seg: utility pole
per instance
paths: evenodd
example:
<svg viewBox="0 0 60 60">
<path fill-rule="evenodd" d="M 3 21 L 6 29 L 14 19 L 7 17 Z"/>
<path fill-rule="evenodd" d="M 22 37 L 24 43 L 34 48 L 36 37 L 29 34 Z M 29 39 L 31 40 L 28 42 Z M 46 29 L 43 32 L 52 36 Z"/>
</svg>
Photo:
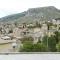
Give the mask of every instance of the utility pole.
<svg viewBox="0 0 60 60">
<path fill-rule="evenodd" d="M 49 25 L 46 27 L 48 27 L 47 32 L 48 36 L 50 33 L 49 32 Z M 47 49 L 49 47 L 48 44 L 49 43 L 48 38 L 49 36 L 47 38 Z M 46 22 L 49 23 L 50 23 L 50 21 Z"/>
</svg>

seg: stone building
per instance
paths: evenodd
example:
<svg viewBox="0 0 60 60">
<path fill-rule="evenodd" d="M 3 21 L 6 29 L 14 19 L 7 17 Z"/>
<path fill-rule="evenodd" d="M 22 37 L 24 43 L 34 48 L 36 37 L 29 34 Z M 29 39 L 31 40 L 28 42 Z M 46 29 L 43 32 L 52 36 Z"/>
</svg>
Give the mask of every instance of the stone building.
<svg viewBox="0 0 60 60">
<path fill-rule="evenodd" d="M 21 35 L 22 29 L 20 29 L 16 27 L 16 28 L 13 29 L 13 36 L 16 37 L 21 37 Z"/>
</svg>

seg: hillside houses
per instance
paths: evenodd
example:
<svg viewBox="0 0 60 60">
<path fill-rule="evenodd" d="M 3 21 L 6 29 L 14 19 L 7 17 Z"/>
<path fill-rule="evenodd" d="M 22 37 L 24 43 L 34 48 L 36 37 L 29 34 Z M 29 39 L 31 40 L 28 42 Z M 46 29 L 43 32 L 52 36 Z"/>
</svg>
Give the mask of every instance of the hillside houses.
<svg viewBox="0 0 60 60">
<path fill-rule="evenodd" d="M 52 23 L 55 24 L 60 24 L 60 18 L 55 18 L 57 19 L 52 19 Z"/>
<path fill-rule="evenodd" d="M 53 25 L 51 25 L 49 30 L 48 31 L 48 27 L 46 23 L 42 23 L 40 28 L 39 26 L 38 28 L 38 24 L 37 27 L 35 23 L 32 24 L 31 22 L 30 24 L 22 23 L 23 24 L 19 24 L 16 26 L 13 24 L 4 24 L 6 25 L 2 24 L 0 27 L 2 28 L 2 34 L 0 30 L 0 32 L 2 35 L 6 35 L 11 37 L 15 37 L 12 39 L 16 39 L 14 38 L 19 39 L 20 39 L 24 37 L 29 37 L 30 36 L 34 38 L 34 42 L 36 43 L 38 41 L 39 37 L 42 42 L 42 37 L 46 35 L 50 36 L 55 34 L 53 34 L 54 32 L 55 30 L 56 32 L 56 28 L 58 28 Z M 55 24 L 56 24 L 56 20 L 53 20 L 52 23 Z M 39 23 L 40 23 L 40 22 L 39 21 Z M 54 27 L 54 28 L 53 29 L 53 27 Z"/>
<path fill-rule="evenodd" d="M 1 39 L 1 41 L 4 41 L 4 43 L 6 43 L 8 44 L 11 43 L 10 45 L 11 45 L 11 48 L 12 48 L 12 45 L 13 43 L 16 43 L 18 47 L 17 48 L 20 48 L 20 46 L 23 46 L 23 43 L 22 42 L 23 40 L 26 37 L 26 38 L 29 38 L 29 37 L 33 39 L 33 44 L 37 44 L 38 42 L 42 43 L 43 42 L 43 39 L 45 36 L 51 37 L 51 35 L 55 35 L 54 32 L 57 31 L 57 24 L 52 24 L 52 25 L 51 24 L 49 25 L 49 30 L 48 30 L 48 26 L 47 23 L 50 23 L 50 22 L 47 22 L 47 23 L 42 23 L 39 25 L 40 22 L 38 22 L 38 24 L 36 24 L 34 23 L 32 24 L 32 23 L 29 23 L 29 24 L 19 24 L 16 26 L 14 24 L 7 24 L 4 26 L 4 25 L 0 26 L 1 29 L 0 29 L 0 39 Z M 28 39 L 30 43 L 30 40 Z M 59 26 L 58 27 L 59 28 Z M 7 41 L 5 42 L 5 41 Z M 54 22 L 53 22 L 54 23 Z M 56 23 L 56 22 L 55 22 Z M 56 25 L 56 26 L 55 25 Z M 15 40 L 15 41 L 14 41 Z M 3 42 L 2 43 L 3 43 Z"/>
<path fill-rule="evenodd" d="M 59 30 L 60 24 L 60 18 L 55 18 L 57 19 L 53 19 L 52 22 L 52 23 L 57 25 L 57 30 Z"/>
<path fill-rule="evenodd" d="M 20 29 L 16 27 L 16 28 L 13 29 L 13 37 L 20 37 L 21 35 L 22 29 Z"/>
</svg>

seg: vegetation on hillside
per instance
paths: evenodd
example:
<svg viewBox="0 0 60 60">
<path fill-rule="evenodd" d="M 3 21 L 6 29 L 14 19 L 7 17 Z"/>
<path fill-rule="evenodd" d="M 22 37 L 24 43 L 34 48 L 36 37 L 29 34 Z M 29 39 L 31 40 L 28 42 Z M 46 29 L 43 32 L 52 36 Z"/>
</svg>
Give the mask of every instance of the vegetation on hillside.
<svg viewBox="0 0 60 60">
<path fill-rule="evenodd" d="M 23 43 L 24 41 L 23 46 L 20 46 L 19 52 L 60 52 L 60 40 L 59 38 L 57 43 L 57 33 L 58 33 L 58 37 L 60 37 L 60 33 L 59 35 L 60 32 L 54 32 L 55 34 L 56 35 L 51 35 L 50 37 L 46 35 L 43 37 L 42 41 L 38 41 L 35 45 L 33 42 L 34 41 L 33 38 L 29 37 L 22 39 Z M 27 38 L 28 38 L 28 39 L 27 40 Z"/>
<path fill-rule="evenodd" d="M 34 8 L 28 9 L 28 10 L 21 13 L 11 15 L 3 17 L 4 18 L 0 18 L 0 21 L 6 22 L 13 21 L 19 21 L 20 23 L 27 22 L 25 23 L 38 21 L 51 20 L 57 18 L 59 18 L 60 16 L 60 11 L 56 8 L 52 6 L 50 6 L 46 7 Z"/>
</svg>

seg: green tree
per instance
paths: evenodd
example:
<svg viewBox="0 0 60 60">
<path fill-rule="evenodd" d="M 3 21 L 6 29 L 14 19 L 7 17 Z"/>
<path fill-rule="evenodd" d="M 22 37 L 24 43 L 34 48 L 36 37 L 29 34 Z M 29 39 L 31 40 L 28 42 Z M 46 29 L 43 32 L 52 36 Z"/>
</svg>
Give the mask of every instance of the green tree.
<svg viewBox="0 0 60 60">
<path fill-rule="evenodd" d="M 36 22 L 36 27 L 37 27 L 41 28 L 42 26 L 37 20 Z"/>
<path fill-rule="evenodd" d="M 27 42 L 23 43 L 23 47 L 22 47 L 18 50 L 21 52 L 46 52 L 47 51 L 47 47 L 43 44 L 39 43 L 35 44 L 28 42 L 29 43 L 25 43 Z"/>
<path fill-rule="evenodd" d="M 54 36 L 52 35 L 51 37 L 45 36 L 43 38 L 42 43 L 46 46 L 47 46 L 48 51 L 49 51 L 53 52 L 51 51 L 55 52 L 56 50 L 56 40 Z"/>
<path fill-rule="evenodd" d="M 56 52 L 56 40 L 54 36 L 53 35 L 49 37 L 48 36 L 44 36 L 42 42 L 40 42 L 40 39 L 38 43 L 34 44 L 33 43 L 30 39 L 25 39 L 24 37 L 23 44 L 22 42 L 23 46 L 20 51 L 27 52 L 46 52 L 47 51 L 52 52 Z M 26 41 L 25 42 L 25 40 L 26 40 Z"/>
<path fill-rule="evenodd" d="M 47 50 L 47 48 L 44 44 L 40 43 L 36 43 L 38 44 L 34 44 L 33 48 L 33 52 L 46 52 Z"/>
<path fill-rule="evenodd" d="M 50 28 L 50 26 L 48 22 L 47 24 L 47 30 L 51 29 Z"/>
<path fill-rule="evenodd" d="M 58 43 L 60 39 L 60 32 L 56 31 L 54 32 L 55 34 L 56 43 Z"/>
<path fill-rule="evenodd" d="M 45 35 L 42 40 L 42 43 L 47 46 L 47 41 L 48 37 L 49 36 Z"/>
<path fill-rule="evenodd" d="M 57 45 L 56 43 L 57 52 L 60 52 L 60 41 Z"/>
<path fill-rule="evenodd" d="M 52 34 L 52 36 L 48 38 L 48 50 L 52 52 L 55 52 L 56 50 L 56 40 L 54 36 Z"/>
<path fill-rule="evenodd" d="M 20 51 L 23 52 L 32 52 L 33 50 L 33 44 L 30 42 L 26 42 L 24 43 L 23 44 L 23 48 L 22 46 L 19 50 L 20 53 Z"/>
</svg>

